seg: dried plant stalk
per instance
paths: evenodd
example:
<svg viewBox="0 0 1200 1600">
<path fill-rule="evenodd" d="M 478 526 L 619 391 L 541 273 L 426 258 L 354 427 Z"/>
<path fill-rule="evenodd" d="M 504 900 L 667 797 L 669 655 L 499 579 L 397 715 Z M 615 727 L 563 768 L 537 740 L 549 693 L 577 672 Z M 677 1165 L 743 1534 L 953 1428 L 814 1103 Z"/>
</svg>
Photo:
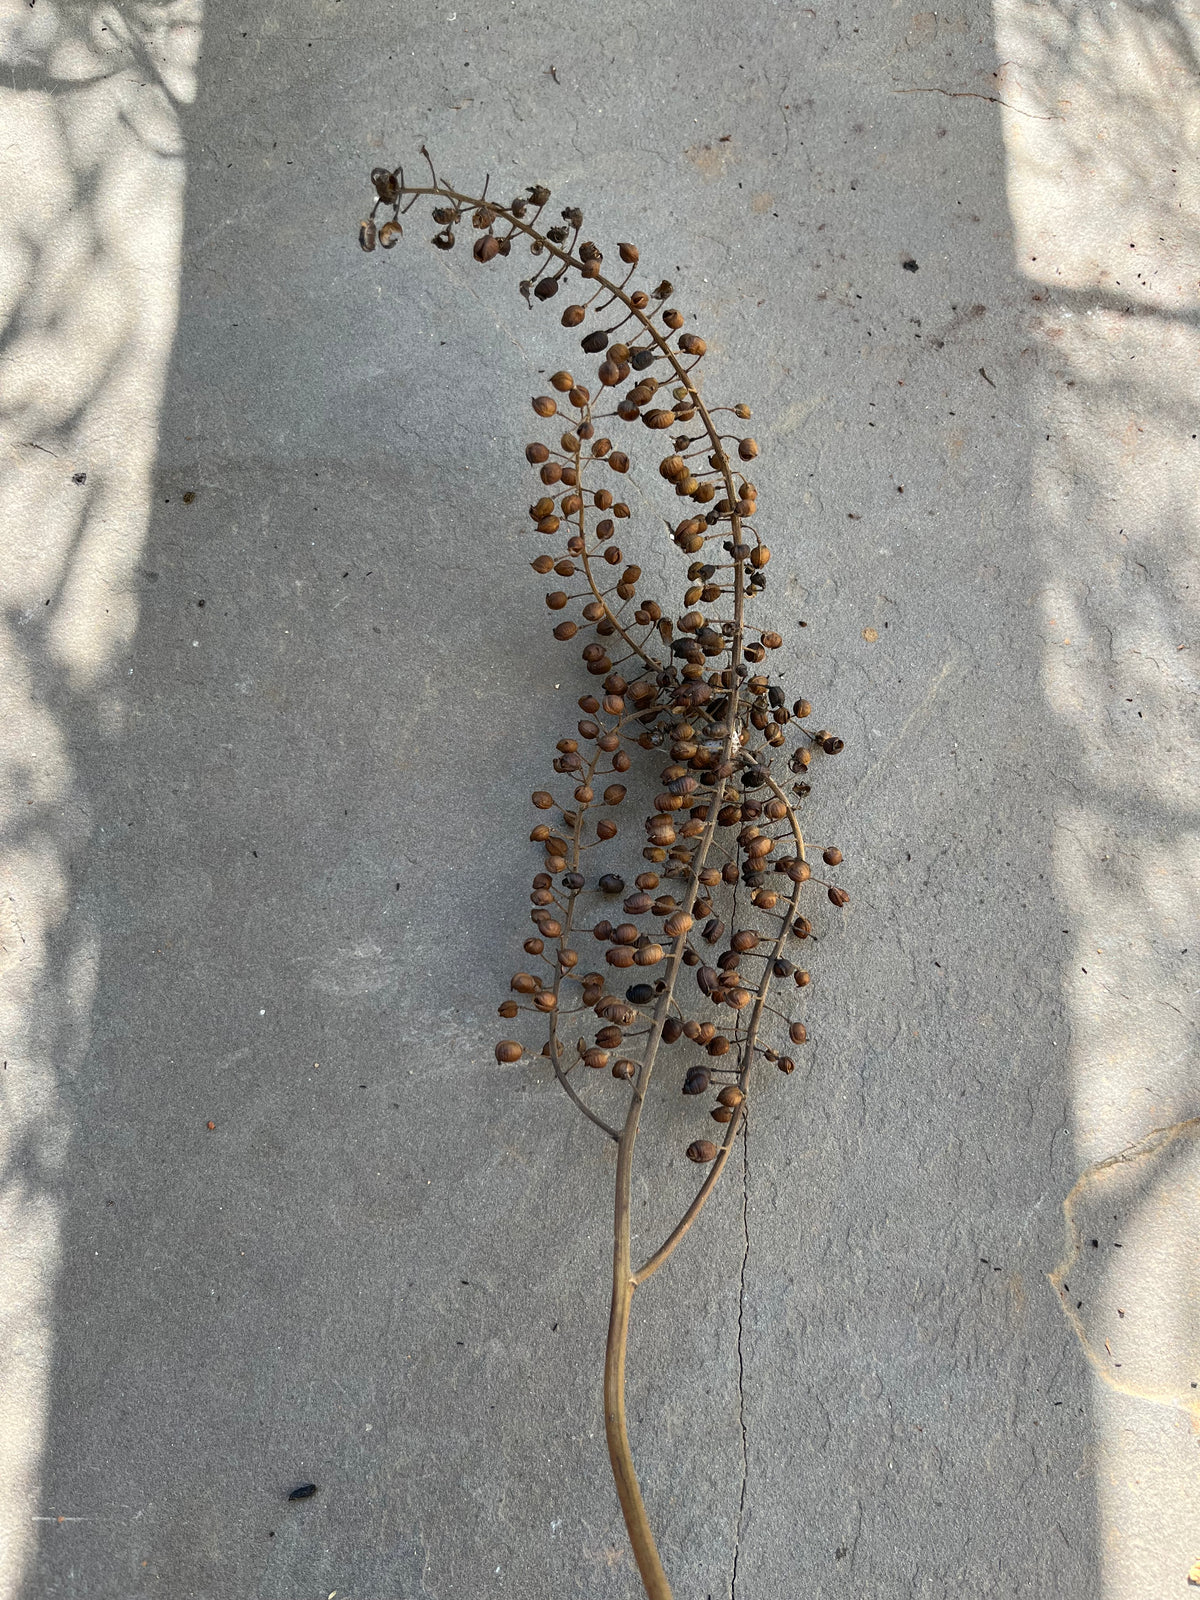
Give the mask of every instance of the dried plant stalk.
<svg viewBox="0 0 1200 1600">
<path fill-rule="evenodd" d="M 531 893 L 535 930 L 523 947 L 543 970 L 516 974 L 499 1014 L 543 1013 L 549 1026 L 543 1052 L 575 1107 L 617 1145 L 611 1306 L 604 1374 L 605 1429 L 616 1490 L 641 1577 L 649 1600 L 671 1597 L 632 1461 L 625 1411 L 626 1346 L 633 1295 L 670 1257 L 710 1197 L 745 1121 L 756 1058 L 792 1073 L 795 1060 L 760 1042 L 768 1017 L 781 1019 L 794 1046 L 806 1043 L 805 1024 L 771 1005 L 772 980 L 806 989 L 810 973 L 784 957 L 790 942 L 818 938 L 800 900 L 822 888 L 835 908 L 847 904 L 846 892 L 813 872 L 797 813 L 814 753 L 837 754 L 843 742 L 827 730 L 808 730 L 809 702 L 787 699 L 760 664 L 783 639 L 746 623 L 746 602 L 766 587 L 770 552 L 757 531 L 757 491 L 744 472 L 759 450 L 750 436 L 719 431 L 718 414 L 749 419 L 748 406 L 708 408 L 695 371 L 707 348 L 672 304 L 673 286 L 665 281 L 649 292 L 632 285 L 640 257 L 632 243 L 618 245 L 619 274 L 605 274 L 601 249 L 581 237 L 583 213 L 568 206 L 560 223 L 541 223 L 551 192 L 540 184 L 506 205 L 442 181 L 422 145 L 430 181 L 411 185 L 400 168 L 371 172 L 376 199 L 358 234 L 363 250 L 391 249 L 403 234 L 399 218 L 422 197 L 434 198 L 435 246 L 449 251 L 464 224 L 474 232 L 473 257 L 483 265 L 527 243 L 537 268 L 519 287 L 530 306 L 577 278 L 585 296 L 562 311 L 562 326 L 583 329 L 582 350 L 598 362 L 596 394 L 564 370 L 532 404 L 536 416 L 565 423 L 560 437 L 525 449 L 546 491 L 529 509 L 533 528 L 553 545 L 530 564 L 575 585 L 546 594 L 555 614 L 581 602 L 579 623 L 567 616 L 553 628 L 558 640 L 584 639 L 583 657 L 598 689 L 581 697 L 577 735 L 558 740 L 554 770 L 574 789 L 567 805 L 548 789 L 533 793 L 533 805 L 548 816 L 529 836 L 546 854 Z M 714 1096 L 709 1115 L 724 1130 L 720 1143 L 696 1137 L 685 1153 L 705 1174 L 690 1204 L 657 1249 L 636 1267 L 631 1253 L 630 1194 L 639 1121 L 660 1048 L 681 1042 L 703 1053 L 683 1077 L 685 1096 Z M 689 564 L 682 612 L 673 620 L 658 602 L 637 597 L 642 574 L 613 541 L 630 508 L 595 477 L 628 472 L 631 459 L 597 428 L 611 417 L 672 439 L 658 470 L 688 513 L 667 526 Z M 588 852 L 619 835 L 610 813 L 623 803 L 634 754 L 668 750 L 632 894 L 619 874 L 605 872 L 589 887 Z M 578 942 L 586 934 L 603 944 L 610 976 L 640 968 L 623 994 L 609 993 L 604 971 L 583 971 Z M 578 923 L 593 893 L 623 899 L 624 922 Z M 567 1016 L 590 1018 L 572 1052 L 563 1036 Z M 495 1048 L 500 1063 L 518 1062 L 525 1048 L 509 1038 Z M 686 1013 L 680 981 L 685 967 L 694 973 L 697 991 Z M 639 927 L 648 917 L 662 920 L 661 936 Z M 821 859 L 832 868 L 843 858 L 831 845 Z M 800 734 L 800 746 L 786 758 L 789 732 Z"/>
</svg>

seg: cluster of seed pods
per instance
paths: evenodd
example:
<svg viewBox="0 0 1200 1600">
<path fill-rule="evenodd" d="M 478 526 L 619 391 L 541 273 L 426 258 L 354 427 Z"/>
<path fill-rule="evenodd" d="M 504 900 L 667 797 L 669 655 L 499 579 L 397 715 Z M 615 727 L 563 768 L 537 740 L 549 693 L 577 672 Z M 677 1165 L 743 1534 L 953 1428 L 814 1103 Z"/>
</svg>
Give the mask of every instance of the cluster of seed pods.
<svg viewBox="0 0 1200 1600">
<path fill-rule="evenodd" d="M 746 623 L 745 604 L 766 589 L 771 552 L 757 532 L 757 488 L 746 474 L 760 450 L 752 435 L 721 430 L 717 417 L 750 420 L 748 406 L 708 408 L 696 372 L 707 345 L 685 322 L 666 280 L 648 292 L 633 285 L 640 253 L 630 242 L 617 245 L 617 275 L 605 275 L 603 251 L 581 236 L 583 215 L 569 206 L 554 225 L 542 225 L 551 192 L 537 184 L 507 205 L 457 192 L 430 166 L 430 184 L 408 185 L 401 169 L 374 171 L 375 205 L 359 231 L 363 249 L 391 248 L 401 236 L 400 215 L 422 196 L 435 197 L 436 247 L 451 250 L 464 225 L 474 234 L 473 257 L 485 264 L 527 243 L 538 269 L 519 286 L 528 302 L 552 300 L 569 280 L 585 291 L 561 312 L 562 327 L 579 331 L 587 378 L 559 370 L 531 407 L 554 431 L 525 447 L 541 491 L 529 507 L 534 571 L 555 585 L 545 594 L 556 640 L 577 644 L 595 689 L 579 698 L 580 721 L 557 745 L 554 785 L 531 796 L 540 817 L 529 836 L 543 856 L 532 884 L 528 969 L 514 974 L 501 1017 L 538 1012 L 549 1026 L 543 1053 L 578 1108 L 616 1140 L 626 1115 L 612 1093 L 642 1102 L 660 1046 L 678 1047 L 683 1094 L 704 1105 L 724 1137 L 694 1137 L 685 1152 L 698 1165 L 721 1164 L 745 1112 L 756 1057 L 791 1073 L 796 1060 L 762 1038 L 786 1032 L 788 1052 L 805 1044 L 808 1031 L 797 1010 L 811 979 L 803 955 L 821 938 L 812 901 L 821 893 L 837 908 L 849 897 L 820 870 L 840 865 L 840 851 L 827 846 L 815 871 L 797 816 L 813 759 L 843 748 L 832 731 L 810 729 L 811 705 L 788 697 L 762 666 L 782 636 Z M 618 538 L 632 511 L 620 491 L 633 457 L 612 439 L 622 426 L 656 450 L 658 475 L 679 504 L 667 523 L 673 543 L 690 559 L 680 608 L 644 595 L 641 568 L 627 559 Z M 629 880 L 600 859 L 628 831 L 626 773 L 646 756 L 660 763 L 661 789 L 639 828 L 641 867 Z M 513 1063 L 526 1053 L 521 1041 L 504 1038 L 495 1048 L 498 1062 Z"/>
</svg>

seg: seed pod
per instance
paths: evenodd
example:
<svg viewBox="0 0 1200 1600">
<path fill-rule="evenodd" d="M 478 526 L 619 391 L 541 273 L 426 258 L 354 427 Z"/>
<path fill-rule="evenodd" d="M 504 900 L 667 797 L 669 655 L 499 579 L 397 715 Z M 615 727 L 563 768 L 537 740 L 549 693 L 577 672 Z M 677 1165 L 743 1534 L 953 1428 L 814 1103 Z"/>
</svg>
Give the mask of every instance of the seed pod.
<svg viewBox="0 0 1200 1600">
<path fill-rule="evenodd" d="M 602 1048 L 592 1047 L 585 1051 L 582 1060 L 587 1067 L 594 1070 L 599 1070 L 608 1065 L 610 1053 Z"/>
<path fill-rule="evenodd" d="M 500 242 L 494 235 L 486 234 L 477 240 L 473 248 L 474 259 L 482 263 L 488 263 L 500 254 Z M 381 230 L 381 244 L 383 242 Z"/>
<path fill-rule="evenodd" d="M 680 350 L 689 355 L 702 356 L 706 353 L 707 346 L 705 341 L 697 335 L 688 333 L 681 336 L 678 341 L 678 346 Z"/>
<path fill-rule="evenodd" d="M 615 824 L 608 820 L 604 820 L 596 823 L 596 829 L 597 837 L 601 840 L 607 841 L 617 836 L 618 830 Z"/>
<path fill-rule="evenodd" d="M 828 898 L 833 905 L 840 907 L 846 905 L 850 897 L 844 889 L 832 885 L 827 892 Z"/>
<path fill-rule="evenodd" d="M 624 785 L 614 783 L 606 787 L 603 793 L 603 800 L 606 805 L 616 806 L 622 803 L 626 795 L 627 791 Z"/>
<path fill-rule="evenodd" d="M 535 996 L 533 1001 L 535 1008 L 544 1013 L 555 1010 L 557 1006 L 557 997 L 553 992 L 543 991 Z"/>
<path fill-rule="evenodd" d="M 780 1071 L 786 1074 L 791 1074 L 795 1069 L 795 1063 L 793 1059 L 789 1057 L 783 1056 L 778 1058 L 777 1065 Z"/>
<path fill-rule="evenodd" d="M 396 174 L 381 167 L 375 167 L 371 173 L 371 181 L 381 201 L 387 205 L 394 205 L 400 200 L 400 190 Z"/>
<path fill-rule="evenodd" d="M 844 859 L 841 852 L 838 848 L 830 846 L 823 851 L 823 859 L 825 863 L 831 866 L 836 866 L 841 864 Z"/>
<path fill-rule="evenodd" d="M 524 941 L 523 948 L 526 953 L 533 955 L 540 955 L 544 952 L 545 946 L 542 939 L 536 937 L 532 937 Z"/>
<path fill-rule="evenodd" d="M 611 948 L 606 952 L 606 961 L 615 968 L 626 969 L 634 965 L 635 959 L 634 952 L 627 946 L 619 945 Z"/>
<path fill-rule="evenodd" d="M 637 950 L 635 957 L 636 963 L 640 966 L 651 966 L 656 965 L 664 959 L 665 954 L 662 945 L 652 942 Z"/>
<path fill-rule="evenodd" d="M 743 1091 L 735 1085 L 728 1085 L 720 1091 L 717 1098 L 720 1104 L 727 1107 L 736 1107 L 742 1103 L 745 1098 Z"/>
<path fill-rule="evenodd" d="M 806 1042 L 807 1038 L 807 1031 L 804 1024 L 798 1021 L 792 1023 L 789 1029 L 789 1036 L 793 1043 L 798 1044 L 802 1044 Z"/>
<path fill-rule="evenodd" d="M 376 226 L 372 218 L 367 218 L 360 223 L 359 236 L 360 247 L 367 252 L 375 250 L 377 235 Z"/>
<path fill-rule="evenodd" d="M 542 810 L 550 809 L 555 803 L 553 795 L 546 791 L 535 791 L 532 796 L 532 802 L 535 807 Z"/>
<path fill-rule="evenodd" d="M 581 324 L 585 318 L 585 310 L 583 306 L 574 303 L 564 309 L 561 319 L 561 324 L 565 327 L 572 328 Z"/>
<path fill-rule="evenodd" d="M 734 933 L 730 942 L 732 950 L 739 953 L 744 953 L 754 950 L 759 942 L 759 934 L 752 930 L 742 930 Z"/>
<path fill-rule="evenodd" d="M 546 300 L 556 295 L 558 290 L 558 282 L 556 278 L 543 278 L 536 285 L 534 289 L 535 296 L 542 300 Z"/>
<path fill-rule="evenodd" d="M 692 1096 L 702 1094 L 707 1090 L 710 1080 L 708 1072 L 700 1067 L 692 1067 L 687 1073 L 683 1086 L 683 1094 Z"/>
<path fill-rule="evenodd" d="M 733 1120 L 734 1110 L 723 1105 L 718 1105 L 711 1110 L 710 1115 L 713 1120 L 721 1124 L 726 1124 Z"/>
<path fill-rule="evenodd" d="M 664 931 L 673 939 L 685 935 L 690 931 L 694 924 L 692 916 L 685 911 L 679 910 L 668 916 L 664 924 Z"/>
<path fill-rule="evenodd" d="M 717 1057 L 722 1056 L 730 1050 L 730 1041 L 725 1036 L 716 1034 L 705 1046 L 707 1052 L 710 1056 Z"/>
<path fill-rule="evenodd" d="M 750 1004 L 753 997 L 749 990 L 741 987 L 735 987 L 729 991 L 726 997 L 726 1003 L 735 1010 L 741 1010 Z"/>
<path fill-rule="evenodd" d="M 757 442 L 752 438 L 748 437 L 739 441 L 738 456 L 744 461 L 756 458 L 760 452 Z"/>
<path fill-rule="evenodd" d="M 557 405 L 553 398 L 548 396 L 533 397 L 532 406 L 536 414 L 545 418 L 555 415 L 557 411 Z"/>
<path fill-rule="evenodd" d="M 622 1030 L 614 1025 L 606 1025 L 598 1030 L 596 1036 L 596 1044 L 606 1048 L 610 1048 L 620 1044 L 623 1038 Z"/>
<path fill-rule="evenodd" d="M 639 253 L 637 247 L 627 242 L 620 242 L 618 248 L 620 258 L 624 263 L 634 265 L 639 261 Z"/>
<path fill-rule="evenodd" d="M 524 1048 L 519 1042 L 510 1040 L 502 1040 L 495 1046 L 495 1056 L 498 1063 L 505 1064 L 510 1064 L 520 1059 L 524 1053 Z"/>
<path fill-rule="evenodd" d="M 614 471 L 623 474 L 629 470 L 630 458 L 622 451 L 613 451 L 607 458 L 608 464 Z"/>
<path fill-rule="evenodd" d="M 809 937 L 812 931 L 810 922 L 805 917 L 797 916 L 792 923 L 791 932 L 798 939 L 805 939 Z"/>
<path fill-rule="evenodd" d="M 582 889 L 585 883 L 585 880 L 582 874 L 573 871 L 565 874 L 561 879 L 562 886 L 570 890 L 575 891 Z"/>
<path fill-rule="evenodd" d="M 664 1024 L 661 1037 L 664 1043 L 671 1044 L 676 1043 L 683 1033 L 683 1024 L 678 1019 L 669 1017 Z"/>
<path fill-rule="evenodd" d="M 695 1140 L 687 1147 L 686 1154 L 688 1159 L 697 1164 L 708 1164 L 715 1160 L 718 1154 L 718 1147 L 709 1140 Z"/>
<path fill-rule="evenodd" d="M 498 1014 L 505 1019 L 511 1019 L 517 1016 L 519 1009 L 517 1002 L 510 1000 L 505 1000 L 498 1008 Z"/>
<path fill-rule="evenodd" d="M 636 1063 L 627 1058 L 619 1058 L 613 1062 L 611 1070 L 613 1077 L 619 1080 L 629 1081 L 633 1079 L 637 1070 Z"/>
</svg>

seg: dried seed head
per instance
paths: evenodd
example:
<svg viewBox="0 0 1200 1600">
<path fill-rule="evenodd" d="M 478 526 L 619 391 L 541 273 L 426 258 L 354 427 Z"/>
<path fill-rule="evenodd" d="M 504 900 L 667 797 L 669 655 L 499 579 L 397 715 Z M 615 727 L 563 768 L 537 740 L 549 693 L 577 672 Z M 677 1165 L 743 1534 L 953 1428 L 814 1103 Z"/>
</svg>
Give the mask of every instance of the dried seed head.
<svg viewBox="0 0 1200 1600">
<path fill-rule="evenodd" d="M 627 1058 L 619 1058 L 613 1062 L 611 1070 L 613 1077 L 625 1081 L 632 1080 L 637 1070 L 636 1063 Z"/>
<path fill-rule="evenodd" d="M 585 318 L 585 310 L 583 306 L 575 304 L 565 308 L 560 321 L 564 327 L 572 328 L 581 324 Z"/>
<path fill-rule="evenodd" d="M 557 391 L 565 393 L 574 387 L 574 380 L 571 374 L 564 370 L 560 370 L 551 376 L 550 383 Z"/>
<path fill-rule="evenodd" d="M 639 252 L 636 246 L 627 242 L 621 242 L 618 246 L 620 258 L 626 264 L 636 264 L 639 259 Z"/>
<path fill-rule="evenodd" d="M 558 406 L 552 397 L 540 396 L 532 399 L 532 407 L 536 414 L 542 417 L 549 417 L 555 415 Z"/>
<path fill-rule="evenodd" d="M 397 203 L 400 197 L 399 185 L 395 174 L 382 167 L 375 167 L 371 173 L 371 181 L 375 188 L 380 200 L 385 204 L 392 205 Z"/>
<path fill-rule="evenodd" d="M 709 1140 L 695 1140 L 687 1147 L 686 1154 L 688 1159 L 697 1164 L 708 1164 L 715 1160 L 718 1154 L 718 1147 Z"/>
<path fill-rule="evenodd" d="M 836 906 L 840 907 L 846 905 L 850 898 L 847 892 L 843 889 L 839 887 L 830 887 L 827 892 L 829 901 Z"/>
<path fill-rule="evenodd" d="M 536 791 L 531 795 L 533 805 L 540 810 L 547 810 L 554 806 L 555 803 L 553 795 L 546 791 Z"/>
<path fill-rule="evenodd" d="M 843 860 L 842 852 L 838 848 L 830 846 L 823 851 L 823 861 L 830 866 L 836 866 L 841 864 Z"/>
<path fill-rule="evenodd" d="M 742 1103 L 745 1097 L 743 1091 L 735 1085 L 728 1085 L 718 1094 L 718 1100 L 721 1105 L 728 1107 L 736 1107 Z"/>
<path fill-rule="evenodd" d="M 802 1044 L 806 1042 L 807 1038 L 807 1031 L 805 1025 L 801 1022 L 797 1022 L 792 1023 L 789 1029 L 789 1036 L 793 1043 L 798 1044 Z"/>
<path fill-rule="evenodd" d="M 501 253 L 500 241 L 493 235 L 487 234 L 476 241 L 473 250 L 474 259 L 482 263 L 488 263 Z"/>
<path fill-rule="evenodd" d="M 518 1061 L 524 1053 L 523 1047 L 519 1042 L 510 1040 L 502 1040 L 495 1046 L 495 1056 L 498 1063 L 509 1064 Z"/>
</svg>

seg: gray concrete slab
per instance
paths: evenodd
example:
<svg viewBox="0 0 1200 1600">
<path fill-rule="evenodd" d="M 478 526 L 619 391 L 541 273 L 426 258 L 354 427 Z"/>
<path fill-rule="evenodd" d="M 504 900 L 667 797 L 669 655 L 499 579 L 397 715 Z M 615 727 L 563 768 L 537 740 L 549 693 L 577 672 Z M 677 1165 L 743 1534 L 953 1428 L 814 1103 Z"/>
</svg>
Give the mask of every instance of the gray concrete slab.
<svg viewBox="0 0 1200 1600">
<path fill-rule="evenodd" d="M 807 801 L 811 836 L 841 845 L 853 904 L 816 959 L 805 1070 L 768 1085 L 722 1191 L 670 1268 L 636 1301 L 629 1388 L 633 1444 L 664 1558 L 681 1600 L 852 1595 L 1148 1599 L 1181 1589 L 1196 1538 L 1190 1175 L 1193 687 L 1195 244 L 1173 133 L 1147 110 L 1147 59 L 1183 94 L 1189 22 L 1115 7 L 1108 38 L 1031 7 L 916 14 L 899 7 L 413 5 L 321 2 L 193 14 L 159 7 L 139 45 L 103 36 L 98 9 L 6 15 L 5 300 L 3 501 L 15 558 L 5 613 L 7 1154 L 4 1595 L 171 1600 L 631 1595 L 638 1587 L 607 1470 L 600 1399 L 613 1157 L 538 1066 L 495 1067 L 496 1010 L 525 937 L 529 802 L 587 680 L 550 634 L 525 534 L 527 397 L 576 350 L 554 315 L 521 302 L 515 273 L 430 250 L 420 209 L 395 253 L 363 258 L 353 242 L 369 166 L 430 147 L 453 177 L 514 191 L 537 179 L 674 280 L 708 341 L 707 393 L 754 406 L 774 584 L 759 608 L 783 627 L 788 678 L 848 740 Z M 649 1241 L 682 1191 L 688 1118 L 666 1072 L 635 1197 L 638 1234 Z M 1089 1212 L 1074 1292 L 1061 1204 L 1083 1173 L 1133 1149 L 1132 1192 Z M 663 566 L 653 452 L 635 440 L 634 507 L 646 569 Z M 1109 255 L 1144 237 L 1155 266 L 1127 286 Z M 1144 1314 L 1130 1382 L 1112 1366 L 1131 1306 Z M 1093 184 L 1107 127 L 1121 131 L 1124 168 Z"/>
</svg>

